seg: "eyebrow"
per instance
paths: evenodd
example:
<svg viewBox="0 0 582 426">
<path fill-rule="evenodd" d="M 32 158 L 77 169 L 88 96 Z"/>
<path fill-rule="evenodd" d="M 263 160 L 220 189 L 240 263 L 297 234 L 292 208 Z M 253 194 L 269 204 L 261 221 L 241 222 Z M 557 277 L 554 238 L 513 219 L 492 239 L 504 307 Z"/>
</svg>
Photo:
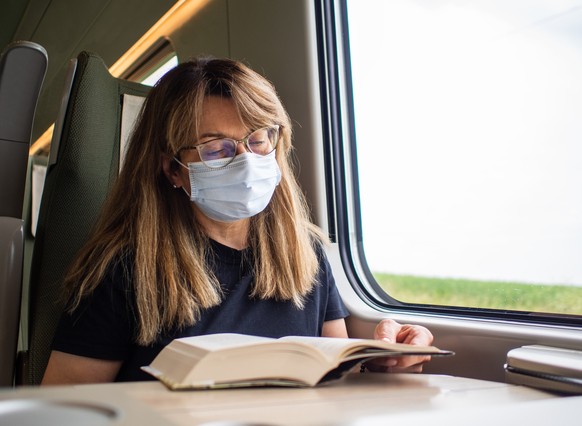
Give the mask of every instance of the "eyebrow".
<svg viewBox="0 0 582 426">
<path fill-rule="evenodd" d="M 198 137 L 197 141 L 199 141 L 206 138 L 226 138 L 236 140 L 240 140 L 235 137 L 226 135 L 225 134 L 220 132 L 215 131 L 213 132 L 207 132 L 202 134 Z M 246 133 L 244 137 L 246 137 L 252 133 L 253 132 L 252 130 L 248 132 L 250 133 Z"/>
<path fill-rule="evenodd" d="M 200 135 L 199 134 L 198 140 L 208 138 L 229 138 L 225 134 L 217 132 L 208 132 Z"/>
</svg>

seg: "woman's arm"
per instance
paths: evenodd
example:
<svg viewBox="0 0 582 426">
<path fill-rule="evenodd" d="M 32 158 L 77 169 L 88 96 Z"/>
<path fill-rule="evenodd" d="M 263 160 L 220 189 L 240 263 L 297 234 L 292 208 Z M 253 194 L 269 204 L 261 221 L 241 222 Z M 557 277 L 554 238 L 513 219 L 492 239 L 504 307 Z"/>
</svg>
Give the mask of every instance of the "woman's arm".
<svg viewBox="0 0 582 426">
<path fill-rule="evenodd" d="M 42 385 L 80 384 L 85 383 L 101 383 L 114 381 L 123 361 L 113 361 L 79 356 L 58 351 L 52 351 L 42 381 Z"/>
<path fill-rule="evenodd" d="M 322 332 L 322 337 L 336 337 L 347 338 L 348 336 L 345 320 L 342 318 L 336 320 L 326 321 L 324 322 Z"/>
</svg>

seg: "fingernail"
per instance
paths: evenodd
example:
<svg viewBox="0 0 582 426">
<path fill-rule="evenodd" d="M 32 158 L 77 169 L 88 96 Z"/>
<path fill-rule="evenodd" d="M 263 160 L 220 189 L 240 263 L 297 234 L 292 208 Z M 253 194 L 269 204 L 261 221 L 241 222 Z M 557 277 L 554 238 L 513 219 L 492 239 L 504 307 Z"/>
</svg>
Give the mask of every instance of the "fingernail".
<svg viewBox="0 0 582 426">
<path fill-rule="evenodd" d="M 388 359 L 386 362 L 386 366 L 391 367 L 393 367 L 397 365 L 398 361 L 395 359 Z"/>
</svg>

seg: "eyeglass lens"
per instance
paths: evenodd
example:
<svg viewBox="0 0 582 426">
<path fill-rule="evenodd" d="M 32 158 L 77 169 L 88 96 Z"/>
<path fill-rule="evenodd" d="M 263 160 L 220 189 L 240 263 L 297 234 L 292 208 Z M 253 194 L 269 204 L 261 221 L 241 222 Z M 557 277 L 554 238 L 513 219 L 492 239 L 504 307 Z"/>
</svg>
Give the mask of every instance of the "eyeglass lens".
<svg viewBox="0 0 582 426">
<path fill-rule="evenodd" d="M 241 141 L 237 141 L 227 138 L 216 139 L 199 145 L 198 149 L 201 160 L 210 167 L 222 167 L 232 159 L 236 155 L 237 143 L 245 143 L 245 146 L 252 152 L 259 155 L 266 155 L 272 152 L 276 147 L 279 135 L 279 127 L 267 127 L 256 130 Z"/>
</svg>

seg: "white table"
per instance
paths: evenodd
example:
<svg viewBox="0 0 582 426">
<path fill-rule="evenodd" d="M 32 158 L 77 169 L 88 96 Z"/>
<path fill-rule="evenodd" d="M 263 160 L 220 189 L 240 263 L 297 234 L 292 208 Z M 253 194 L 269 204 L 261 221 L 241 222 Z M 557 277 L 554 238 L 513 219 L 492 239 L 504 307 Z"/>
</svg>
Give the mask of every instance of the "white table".
<svg viewBox="0 0 582 426">
<path fill-rule="evenodd" d="M 507 424 L 543 425 L 548 424 L 582 424 L 582 397 L 561 397 L 534 389 L 494 382 L 447 376 L 422 374 L 366 374 L 351 374 L 340 382 L 314 388 L 261 388 L 194 391 L 169 391 L 160 382 L 151 382 L 30 388 L 0 391 L 0 424 L 4 425 L 2 413 L 11 410 L 11 415 L 21 414 L 18 425 L 24 426 L 27 419 L 40 422 L 28 424 L 58 425 L 77 424 L 83 420 L 83 426 L 98 425 L 233 425 L 237 424 L 270 425 L 417 425 L 480 425 L 497 426 Z M 24 407 L 28 405 L 31 409 L 18 411 L 17 407 Z M 72 422 L 66 423 L 68 417 L 72 417 Z M 34 419 L 37 414 L 43 417 Z"/>
</svg>

